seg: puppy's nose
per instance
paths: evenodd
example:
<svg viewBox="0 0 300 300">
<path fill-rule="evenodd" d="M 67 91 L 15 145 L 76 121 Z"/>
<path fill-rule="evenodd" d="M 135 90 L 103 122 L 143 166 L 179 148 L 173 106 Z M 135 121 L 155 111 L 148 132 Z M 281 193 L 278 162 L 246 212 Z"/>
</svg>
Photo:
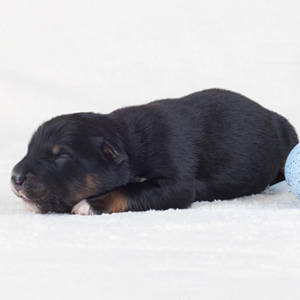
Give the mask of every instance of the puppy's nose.
<svg viewBox="0 0 300 300">
<path fill-rule="evenodd" d="M 16 176 L 16 177 L 15 181 L 18 186 L 22 186 L 25 180 L 24 176 L 20 175 Z"/>
<path fill-rule="evenodd" d="M 14 186 L 19 190 L 21 189 L 25 181 L 25 176 L 21 174 L 14 174 L 11 179 Z"/>
</svg>

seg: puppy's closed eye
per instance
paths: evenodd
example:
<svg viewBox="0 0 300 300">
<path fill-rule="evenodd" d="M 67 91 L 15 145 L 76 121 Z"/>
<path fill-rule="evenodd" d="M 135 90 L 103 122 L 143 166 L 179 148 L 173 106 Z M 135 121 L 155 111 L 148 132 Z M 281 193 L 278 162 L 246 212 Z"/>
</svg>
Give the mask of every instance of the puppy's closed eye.
<svg viewBox="0 0 300 300">
<path fill-rule="evenodd" d="M 61 153 L 56 156 L 54 160 L 55 164 L 59 167 L 63 166 L 66 162 L 72 159 L 72 157 L 67 153 Z"/>
</svg>

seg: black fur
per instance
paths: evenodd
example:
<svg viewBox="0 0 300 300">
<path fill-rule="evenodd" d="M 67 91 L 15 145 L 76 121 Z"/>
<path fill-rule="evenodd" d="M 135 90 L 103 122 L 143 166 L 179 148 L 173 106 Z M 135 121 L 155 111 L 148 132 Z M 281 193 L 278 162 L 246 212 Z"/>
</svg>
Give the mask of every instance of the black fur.
<svg viewBox="0 0 300 300">
<path fill-rule="evenodd" d="M 33 136 L 24 159 L 15 166 L 12 176 L 12 181 L 14 192 L 28 203 L 36 205 L 40 212 L 70 212 L 75 204 L 84 199 L 90 203 L 92 212 L 97 213 L 120 211 L 140 211 L 152 209 L 187 208 L 195 201 L 221 199 L 229 199 L 262 192 L 267 186 L 283 178 L 282 168 L 289 152 L 299 141 L 292 126 L 281 116 L 264 108 L 241 95 L 229 91 L 213 89 L 195 93 L 179 99 L 170 99 L 157 101 L 144 105 L 119 109 L 107 115 L 88 113 L 82 113 L 59 116 L 41 125 Z M 121 202 L 123 208 L 118 208 Z"/>
</svg>

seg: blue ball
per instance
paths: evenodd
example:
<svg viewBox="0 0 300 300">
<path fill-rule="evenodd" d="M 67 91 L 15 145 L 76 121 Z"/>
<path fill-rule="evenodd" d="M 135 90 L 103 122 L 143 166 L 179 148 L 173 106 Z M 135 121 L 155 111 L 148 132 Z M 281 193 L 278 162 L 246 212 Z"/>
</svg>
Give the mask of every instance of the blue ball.
<svg viewBox="0 0 300 300">
<path fill-rule="evenodd" d="M 289 154 L 285 164 L 285 178 L 287 183 L 290 188 L 291 192 L 299 199 L 300 199 L 300 144 L 299 142 L 292 150 Z"/>
</svg>

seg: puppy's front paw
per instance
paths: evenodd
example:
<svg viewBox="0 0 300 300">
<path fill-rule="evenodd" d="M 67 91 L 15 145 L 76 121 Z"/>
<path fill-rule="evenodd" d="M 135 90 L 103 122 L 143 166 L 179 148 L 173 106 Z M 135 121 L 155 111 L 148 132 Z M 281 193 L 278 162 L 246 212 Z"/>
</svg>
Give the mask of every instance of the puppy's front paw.
<svg viewBox="0 0 300 300">
<path fill-rule="evenodd" d="M 75 205 L 70 213 L 84 215 L 99 215 L 105 213 L 110 213 L 108 214 L 115 213 L 124 212 L 128 210 L 129 204 L 127 199 L 123 193 L 119 190 L 115 190 L 89 200 L 82 200 Z"/>
<path fill-rule="evenodd" d="M 82 200 L 76 204 L 73 208 L 71 212 L 71 213 L 75 214 L 84 215 L 93 215 L 93 213 L 91 207 L 91 206 L 87 200 Z"/>
</svg>

